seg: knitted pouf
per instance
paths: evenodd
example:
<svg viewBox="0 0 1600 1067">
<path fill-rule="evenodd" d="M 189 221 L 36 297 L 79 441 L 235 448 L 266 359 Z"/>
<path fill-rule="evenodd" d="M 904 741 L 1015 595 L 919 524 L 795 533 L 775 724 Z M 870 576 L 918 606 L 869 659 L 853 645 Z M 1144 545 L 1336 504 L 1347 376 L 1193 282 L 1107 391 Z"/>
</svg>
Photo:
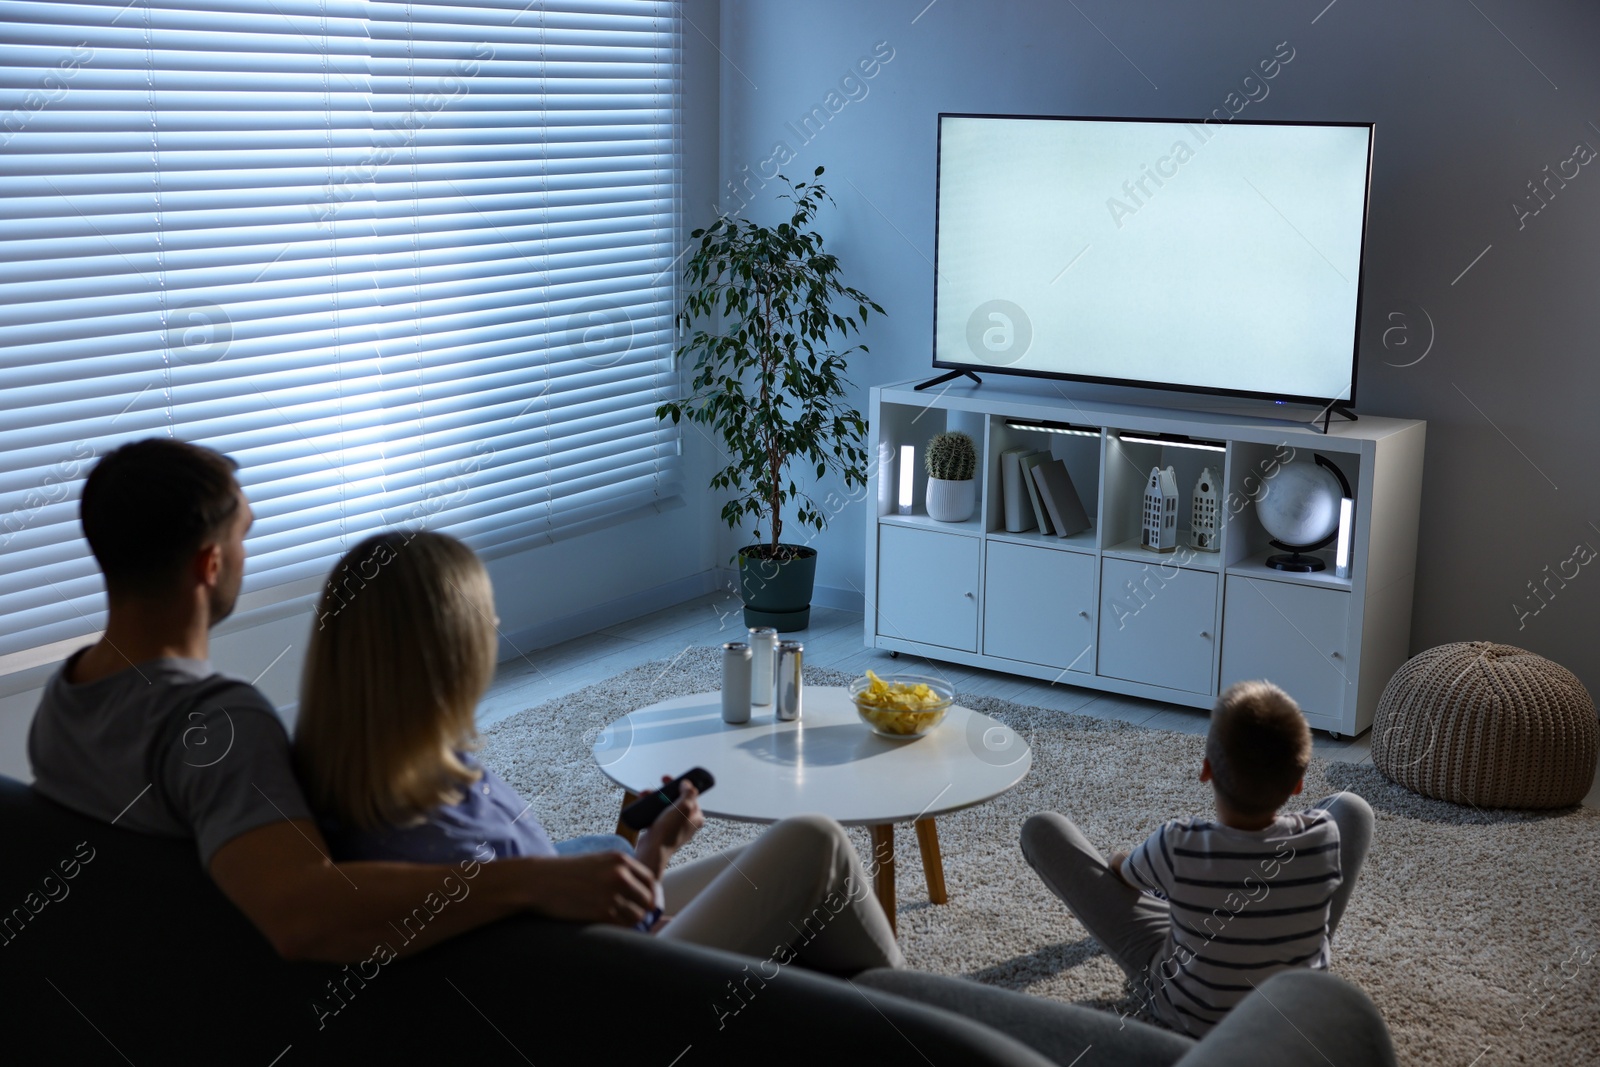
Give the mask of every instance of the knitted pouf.
<svg viewBox="0 0 1600 1067">
<path fill-rule="evenodd" d="M 1371 732 L 1371 754 L 1375 766 L 1394 782 L 1425 796 L 1482 807 L 1540 809 L 1578 805 L 1590 790 L 1600 749 L 1600 723 L 1588 691 L 1570 671 L 1543 657 L 1509 645 L 1475 641 L 1441 645 L 1413 657 L 1394 674 L 1380 698 Z"/>
</svg>

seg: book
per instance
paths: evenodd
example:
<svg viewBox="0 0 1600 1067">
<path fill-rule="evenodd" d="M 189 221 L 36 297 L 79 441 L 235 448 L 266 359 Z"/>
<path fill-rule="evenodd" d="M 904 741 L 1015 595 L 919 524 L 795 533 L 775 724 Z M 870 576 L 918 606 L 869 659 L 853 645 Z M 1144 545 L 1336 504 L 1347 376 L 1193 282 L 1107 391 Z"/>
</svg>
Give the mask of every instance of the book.
<svg viewBox="0 0 1600 1067">
<path fill-rule="evenodd" d="M 1054 532 L 1050 524 L 1049 515 L 1039 495 L 1033 473 L 1038 464 L 1051 458 L 1049 451 L 1039 451 L 1023 457 L 1021 461 L 1022 478 L 1034 512 L 1038 528 L 1043 534 L 1049 534 Z"/>
<path fill-rule="evenodd" d="M 1063 460 L 1051 459 L 1037 464 L 1032 473 L 1057 535 L 1065 537 L 1087 530 L 1091 525 Z"/>
<path fill-rule="evenodd" d="M 1011 448 L 1000 453 L 1001 481 L 1004 527 L 1007 532 L 1021 532 L 1034 528 L 1035 517 L 1024 487 L 1021 461 L 1024 456 L 1032 454 L 1032 448 Z"/>
</svg>

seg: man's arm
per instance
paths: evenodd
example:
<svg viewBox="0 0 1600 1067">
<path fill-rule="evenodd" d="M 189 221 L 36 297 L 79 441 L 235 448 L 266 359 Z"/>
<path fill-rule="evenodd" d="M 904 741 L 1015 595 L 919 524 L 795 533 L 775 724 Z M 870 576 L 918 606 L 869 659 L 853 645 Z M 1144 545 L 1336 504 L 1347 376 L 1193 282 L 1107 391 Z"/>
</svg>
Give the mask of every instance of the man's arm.
<svg viewBox="0 0 1600 1067">
<path fill-rule="evenodd" d="M 525 909 L 553 918 L 634 926 L 653 905 L 655 876 L 633 857 L 610 851 L 575 857 L 535 857 L 463 862 L 453 866 L 386 862 L 333 863 L 317 825 L 307 820 L 278 821 L 240 834 L 217 849 L 209 866 L 212 879 L 285 959 L 342 963 L 368 959 L 383 942 L 402 956 Z"/>
</svg>

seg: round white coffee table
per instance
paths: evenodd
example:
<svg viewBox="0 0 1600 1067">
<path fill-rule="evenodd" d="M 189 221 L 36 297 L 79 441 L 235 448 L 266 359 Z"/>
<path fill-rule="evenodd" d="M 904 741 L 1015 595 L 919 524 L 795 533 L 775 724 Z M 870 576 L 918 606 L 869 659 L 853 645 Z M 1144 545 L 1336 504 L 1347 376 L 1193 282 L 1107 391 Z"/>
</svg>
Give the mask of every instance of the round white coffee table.
<svg viewBox="0 0 1600 1067">
<path fill-rule="evenodd" d="M 698 765 L 712 772 L 716 785 L 699 800 L 707 817 L 768 824 L 801 813 L 823 813 L 846 825 L 869 826 L 873 840 L 876 892 L 892 925 L 895 919 L 894 823 L 915 824 L 931 902 L 947 901 L 934 817 L 989 801 L 1018 784 L 1031 768 L 1031 753 L 1025 742 L 1003 723 L 959 705 L 951 706 L 944 721 L 927 735 L 906 741 L 879 738 L 860 719 L 844 688 L 808 686 L 804 689 L 802 717 L 796 722 L 776 722 L 771 706 L 754 707 L 748 724 L 732 725 L 722 722 L 720 692 L 700 693 L 671 699 L 637 710 L 609 725 L 594 744 L 594 757 L 607 776 L 625 789 L 624 806 L 658 784 L 663 774 L 676 775 Z M 618 831 L 631 839 L 634 834 L 619 824 Z"/>
</svg>

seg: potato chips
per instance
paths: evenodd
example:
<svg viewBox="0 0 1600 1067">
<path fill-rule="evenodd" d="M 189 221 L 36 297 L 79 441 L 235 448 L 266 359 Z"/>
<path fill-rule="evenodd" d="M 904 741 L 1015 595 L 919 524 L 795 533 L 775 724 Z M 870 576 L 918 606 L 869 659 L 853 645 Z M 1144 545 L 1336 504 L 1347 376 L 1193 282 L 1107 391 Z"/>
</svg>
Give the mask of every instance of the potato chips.
<svg viewBox="0 0 1600 1067">
<path fill-rule="evenodd" d="M 863 705 L 897 711 L 921 711 L 930 710 L 945 700 L 925 683 L 910 684 L 902 682 L 890 683 L 884 681 L 870 669 L 865 674 L 871 685 L 858 694 L 858 701 Z"/>
<path fill-rule="evenodd" d="M 866 672 L 866 684 L 853 687 L 853 694 L 860 716 L 880 733 L 898 736 L 917 735 L 941 721 L 952 697 L 939 692 L 926 683 L 886 682 L 870 670 Z"/>
</svg>

